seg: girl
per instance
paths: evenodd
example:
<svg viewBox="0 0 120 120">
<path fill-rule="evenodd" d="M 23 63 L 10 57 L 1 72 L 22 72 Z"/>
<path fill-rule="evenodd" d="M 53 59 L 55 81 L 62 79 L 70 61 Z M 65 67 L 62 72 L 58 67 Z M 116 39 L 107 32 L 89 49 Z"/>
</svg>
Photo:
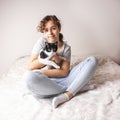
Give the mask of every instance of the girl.
<svg viewBox="0 0 120 120">
<path fill-rule="evenodd" d="M 54 97 L 52 101 L 52 106 L 55 108 L 59 105 L 69 100 L 74 96 L 75 96 L 78 91 L 82 89 L 85 85 L 91 78 L 96 69 L 97 65 L 97 59 L 94 57 L 90 57 L 86 59 L 77 65 L 71 70 L 70 71 L 71 51 L 71 47 L 63 41 L 63 35 L 59 32 L 61 32 L 61 24 L 59 19 L 54 15 L 48 15 L 50 16 L 45 16 L 40 22 L 38 26 L 38 31 L 39 31 L 44 34 L 43 35 L 36 43 L 33 48 L 28 67 L 29 71 L 25 74 L 24 79 L 26 82 L 27 87 L 35 97 L 41 98 L 45 98 Z M 60 69 L 42 69 L 45 65 L 41 63 L 40 62 L 38 58 L 41 49 L 44 48 L 45 42 L 52 43 L 57 42 L 58 44 L 58 48 L 56 54 L 51 59 L 51 60 L 60 65 Z M 34 71 L 38 69 L 40 69 L 40 71 Z"/>
</svg>

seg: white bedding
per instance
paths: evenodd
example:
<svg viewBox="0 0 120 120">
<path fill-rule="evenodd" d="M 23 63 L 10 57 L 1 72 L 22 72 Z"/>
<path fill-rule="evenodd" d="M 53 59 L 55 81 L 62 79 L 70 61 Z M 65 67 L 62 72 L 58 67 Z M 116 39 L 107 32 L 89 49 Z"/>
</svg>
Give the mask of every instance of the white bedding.
<svg viewBox="0 0 120 120">
<path fill-rule="evenodd" d="M 69 120 L 120 120 L 120 66 L 118 65 L 110 59 L 106 57 L 100 56 L 98 56 L 99 61 L 99 65 L 92 79 L 89 84 L 96 84 L 96 89 L 90 90 L 85 92 L 79 93 L 72 99 L 70 101 L 63 104 L 56 109 L 52 109 L 51 104 L 51 100 L 45 99 L 41 99 L 38 101 L 33 97 L 29 93 L 22 78 L 25 71 L 26 71 L 26 67 L 29 56 L 25 56 L 25 57 L 20 58 L 13 63 L 11 67 L 8 72 L 7 72 L 0 77 L 0 120 Z M 86 57 L 80 57 L 72 56 L 72 63 L 71 67 L 79 61 L 85 58 Z"/>
</svg>

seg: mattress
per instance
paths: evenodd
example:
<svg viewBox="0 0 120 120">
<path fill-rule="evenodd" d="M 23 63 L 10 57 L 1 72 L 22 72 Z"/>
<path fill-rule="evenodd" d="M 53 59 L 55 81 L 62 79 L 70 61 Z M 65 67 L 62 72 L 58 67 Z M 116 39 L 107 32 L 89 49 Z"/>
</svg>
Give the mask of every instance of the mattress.
<svg viewBox="0 0 120 120">
<path fill-rule="evenodd" d="M 108 57 L 102 56 L 95 56 L 99 59 L 99 64 L 95 73 L 88 85 L 92 85 L 93 83 L 96 87 L 94 89 L 85 91 L 84 92 L 80 92 L 73 98 L 69 101 L 63 104 L 56 109 L 53 109 L 51 105 L 51 99 L 41 99 L 37 100 L 30 94 L 25 85 L 25 83 L 22 78 L 24 74 L 27 70 L 27 65 L 29 58 L 29 56 L 19 57 L 10 67 L 9 70 L 0 76 L 0 120 L 69 120 L 120 120 L 120 66 L 113 61 L 113 60 Z M 72 56 L 71 68 L 77 64 L 84 59 L 85 59 L 86 56 Z"/>
</svg>

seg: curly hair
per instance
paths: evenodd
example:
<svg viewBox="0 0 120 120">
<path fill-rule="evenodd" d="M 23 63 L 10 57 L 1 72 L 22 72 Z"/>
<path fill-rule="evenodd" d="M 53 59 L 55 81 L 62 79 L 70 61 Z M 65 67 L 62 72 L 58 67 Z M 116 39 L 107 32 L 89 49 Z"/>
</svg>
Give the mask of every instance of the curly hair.
<svg viewBox="0 0 120 120">
<path fill-rule="evenodd" d="M 60 31 L 61 29 L 61 24 L 59 19 L 54 15 L 48 15 L 46 16 L 42 19 L 37 27 L 38 32 L 39 32 L 43 33 L 45 29 L 45 26 L 48 21 L 53 21 L 55 25 L 57 25 Z M 59 39 L 62 43 L 63 41 L 63 36 L 61 32 L 59 35 Z"/>
</svg>

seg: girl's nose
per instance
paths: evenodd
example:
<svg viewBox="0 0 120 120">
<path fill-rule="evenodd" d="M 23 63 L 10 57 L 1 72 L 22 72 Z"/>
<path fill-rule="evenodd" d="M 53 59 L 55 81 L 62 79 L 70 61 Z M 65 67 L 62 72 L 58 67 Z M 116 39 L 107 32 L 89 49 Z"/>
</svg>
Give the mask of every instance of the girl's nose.
<svg viewBox="0 0 120 120">
<path fill-rule="evenodd" d="M 50 34 L 52 34 L 52 30 L 50 28 L 49 33 Z"/>
</svg>

